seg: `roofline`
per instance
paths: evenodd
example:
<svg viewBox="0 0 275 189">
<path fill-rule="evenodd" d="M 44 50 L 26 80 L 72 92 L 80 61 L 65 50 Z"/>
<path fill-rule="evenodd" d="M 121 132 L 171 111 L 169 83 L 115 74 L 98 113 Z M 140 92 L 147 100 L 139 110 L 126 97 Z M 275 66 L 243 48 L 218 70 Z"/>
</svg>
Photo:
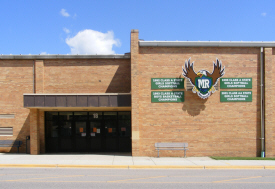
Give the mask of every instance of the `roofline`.
<svg viewBox="0 0 275 189">
<path fill-rule="evenodd" d="M 238 41 L 194 41 L 139 41 L 139 46 L 144 47 L 169 47 L 275 47 L 275 42 L 258 42 Z"/>
<path fill-rule="evenodd" d="M 77 95 L 81 96 L 82 95 L 95 95 L 104 96 L 119 95 L 131 95 L 131 93 L 23 93 L 23 96 L 27 95 L 38 96 L 44 95 L 49 96 L 55 95 L 56 96 L 61 96 L 59 95 L 64 96 L 64 95 L 66 96 Z"/>
<path fill-rule="evenodd" d="M 130 59 L 130 54 L 128 53 L 124 53 L 126 54 L 107 55 L 0 55 L 0 59 L 32 59 L 36 60 L 53 59 Z"/>
</svg>

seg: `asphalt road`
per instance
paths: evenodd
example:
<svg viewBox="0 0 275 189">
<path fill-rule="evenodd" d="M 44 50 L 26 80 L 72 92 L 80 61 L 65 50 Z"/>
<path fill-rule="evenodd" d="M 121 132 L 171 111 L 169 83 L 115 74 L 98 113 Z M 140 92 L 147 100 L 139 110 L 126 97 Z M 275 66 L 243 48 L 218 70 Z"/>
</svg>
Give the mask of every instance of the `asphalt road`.
<svg viewBox="0 0 275 189">
<path fill-rule="evenodd" d="M 66 189 L 85 188 L 105 188 L 136 189 L 147 188 L 153 189 L 190 188 L 239 188 L 247 188 L 252 189 L 267 188 L 275 188 L 275 170 L 266 170 L 260 169 L 246 170 L 242 169 L 236 170 L 221 170 L 169 169 L 93 169 L 49 168 L 0 168 L 0 189 L 14 189 L 18 188 L 22 189 L 37 188 L 42 189 L 51 188 L 62 188 Z"/>
</svg>

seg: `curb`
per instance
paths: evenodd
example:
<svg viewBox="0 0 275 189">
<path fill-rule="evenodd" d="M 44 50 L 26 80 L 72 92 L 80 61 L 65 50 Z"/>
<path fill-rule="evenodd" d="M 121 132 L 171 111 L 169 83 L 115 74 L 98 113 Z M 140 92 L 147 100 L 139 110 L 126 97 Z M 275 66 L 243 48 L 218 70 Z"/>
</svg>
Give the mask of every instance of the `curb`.
<svg viewBox="0 0 275 189">
<path fill-rule="evenodd" d="M 204 166 L 185 166 L 169 165 L 129 165 L 129 167 L 128 165 L 129 169 L 204 169 Z"/>
<path fill-rule="evenodd" d="M 57 168 L 107 168 L 122 169 L 127 169 L 130 167 L 127 165 L 57 165 Z"/>
<path fill-rule="evenodd" d="M 275 169 L 275 166 L 265 166 L 265 169 Z"/>
<path fill-rule="evenodd" d="M 2 168 L 36 168 L 97 168 L 118 169 L 275 169 L 275 166 L 179 166 L 171 165 L 173 166 L 165 165 L 73 165 L 53 164 L 0 164 L 1 169 Z"/>
<path fill-rule="evenodd" d="M 231 165 L 233 166 L 205 166 L 205 169 L 265 169 L 265 166 L 237 166 Z"/>
<path fill-rule="evenodd" d="M 34 168 L 38 167 L 43 168 L 55 168 L 59 165 L 49 164 L 0 164 L 0 167 L 3 167 L 1 168 L 5 167 L 18 168 L 22 167 L 23 168 Z"/>
</svg>

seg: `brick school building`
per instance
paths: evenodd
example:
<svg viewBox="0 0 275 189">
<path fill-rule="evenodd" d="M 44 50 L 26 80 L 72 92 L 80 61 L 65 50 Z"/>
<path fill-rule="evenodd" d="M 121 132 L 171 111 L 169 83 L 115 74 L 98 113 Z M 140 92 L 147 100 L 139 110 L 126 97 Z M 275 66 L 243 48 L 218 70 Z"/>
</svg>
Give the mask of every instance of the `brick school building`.
<svg viewBox="0 0 275 189">
<path fill-rule="evenodd" d="M 19 140 L 24 143 L 19 149 L 21 153 L 39 154 L 48 153 L 84 153 L 127 152 L 134 156 L 157 156 L 154 143 L 188 143 L 187 156 L 230 156 L 253 157 L 261 156 L 275 157 L 275 92 L 273 83 L 275 79 L 275 42 L 240 42 L 168 41 L 147 41 L 139 40 L 139 30 L 131 30 L 131 47 L 130 52 L 123 55 L 0 55 L 0 140 Z M 160 156 L 175 157 L 181 157 L 185 153 L 181 150 L 162 150 Z M 15 147 L 0 147 L 0 152 L 17 152 Z"/>
</svg>

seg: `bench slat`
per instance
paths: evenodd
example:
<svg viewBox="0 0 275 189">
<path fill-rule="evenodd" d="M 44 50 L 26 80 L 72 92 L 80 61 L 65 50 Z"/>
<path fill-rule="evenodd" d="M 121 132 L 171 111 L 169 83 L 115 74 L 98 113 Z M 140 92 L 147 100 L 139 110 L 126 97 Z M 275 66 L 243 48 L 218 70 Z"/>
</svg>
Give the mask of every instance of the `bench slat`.
<svg viewBox="0 0 275 189">
<path fill-rule="evenodd" d="M 22 141 L 14 140 L 0 140 L 0 147 L 17 147 L 17 153 L 19 153 L 19 147 L 21 147 L 22 143 Z"/>
<path fill-rule="evenodd" d="M 0 140 L 0 147 L 21 147 L 22 143 L 22 141 L 20 141 L 14 140 L 16 141 L 12 140 Z"/>
<path fill-rule="evenodd" d="M 173 148 L 174 146 L 174 148 L 178 147 L 185 148 L 183 147 L 188 147 L 188 143 L 155 143 L 155 147 L 164 148 L 170 147 Z"/>
<path fill-rule="evenodd" d="M 158 158 L 159 156 L 159 151 L 162 150 L 184 150 L 184 157 L 186 157 L 186 150 L 188 150 L 188 143 L 155 143 L 155 147 L 158 152 Z"/>
<path fill-rule="evenodd" d="M 185 149 L 181 148 L 180 149 L 178 148 L 157 148 L 157 150 L 188 150 L 187 148 L 183 148 Z"/>
</svg>

